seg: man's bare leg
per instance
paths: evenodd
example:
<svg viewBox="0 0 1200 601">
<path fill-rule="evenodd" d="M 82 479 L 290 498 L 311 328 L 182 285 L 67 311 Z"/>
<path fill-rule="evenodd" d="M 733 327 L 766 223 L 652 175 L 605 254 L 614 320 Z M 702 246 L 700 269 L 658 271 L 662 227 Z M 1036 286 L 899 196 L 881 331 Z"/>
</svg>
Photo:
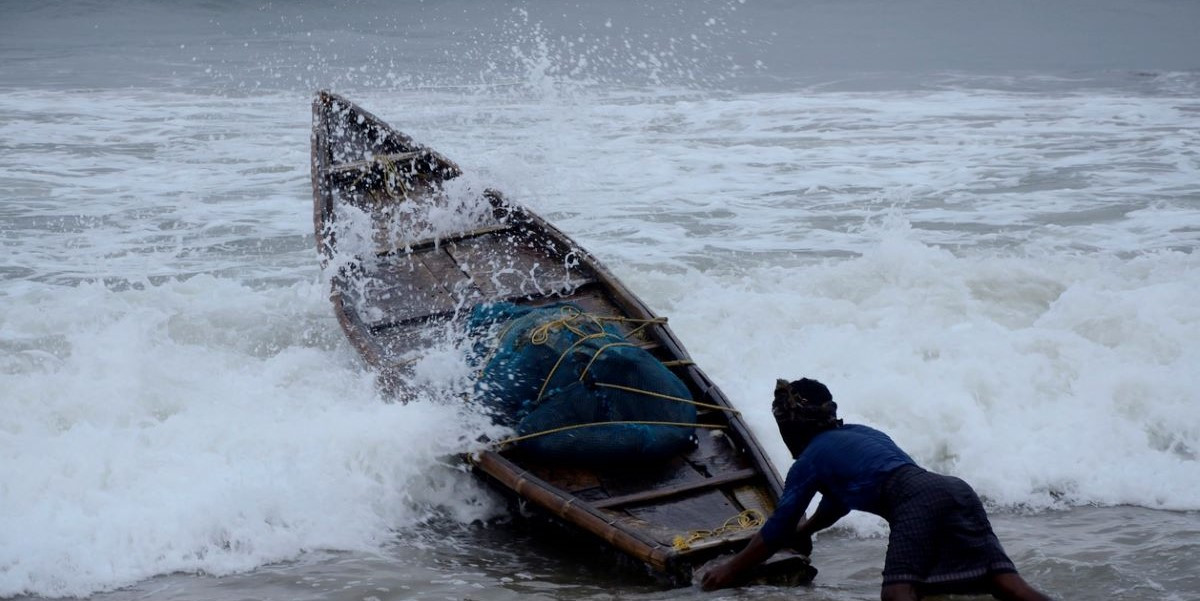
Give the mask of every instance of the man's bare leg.
<svg viewBox="0 0 1200 601">
<path fill-rule="evenodd" d="M 994 597 L 1003 601 L 1050 601 L 1050 598 L 1035 589 L 1030 585 L 1018 574 L 1014 572 L 992 574 L 990 579 L 991 593 Z"/>
<path fill-rule="evenodd" d="M 881 591 L 881 601 L 917 601 L 919 598 L 914 584 L 901 582 L 892 584 L 884 585 Z"/>
</svg>

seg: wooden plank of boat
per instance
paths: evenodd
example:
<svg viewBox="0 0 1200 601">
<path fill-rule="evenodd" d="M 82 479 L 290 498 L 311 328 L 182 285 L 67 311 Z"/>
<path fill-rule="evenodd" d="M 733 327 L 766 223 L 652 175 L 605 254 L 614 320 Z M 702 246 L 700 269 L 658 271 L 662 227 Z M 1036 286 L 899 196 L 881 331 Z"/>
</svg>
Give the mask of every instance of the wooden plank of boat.
<svg viewBox="0 0 1200 601">
<path fill-rule="evenodd" d="M 492 448 L 466 456 L 473 469 L 506 494 L 637 559 L 678 584 L 690 582 L 693 569 L 716 556 L 737 551 L 758 529 L 753 517 L 770 515 L 779 499 L 783 483 L 757 440 L 723 393 L 692 360 L 671 329 L 591 255 L 550 223 L 492 190 L 484 191 L 480 215 L 439 231 L 427 214 L 447 201 L 440 184 L 462 172 L 452 161 L 412 140 L 345 98 L 321 91 L 313 103 L 312 172 L 316 242 L 325 263 L 335 263 L 330 297 L 343 330 L 365 361 L 379 371 L 383 383 L 402 389 L 412 361 L 433 344 L 438 335 L 477 304 L 502 301 L 536 305 L 572 301 L 591 313 L 654 321 L 632 334 L 632 339 L 669 367 L 685 382 L 694 398 L 717 408 L 700 410 L 697 447 L 659 465 L 599 467 L 564 466 L 519 453 L 511 448 Z M 815 574 L 806 557 L 787 550 L 776 555 L 760 574 L 774 582 L 805 583 Z"/>
</svg>

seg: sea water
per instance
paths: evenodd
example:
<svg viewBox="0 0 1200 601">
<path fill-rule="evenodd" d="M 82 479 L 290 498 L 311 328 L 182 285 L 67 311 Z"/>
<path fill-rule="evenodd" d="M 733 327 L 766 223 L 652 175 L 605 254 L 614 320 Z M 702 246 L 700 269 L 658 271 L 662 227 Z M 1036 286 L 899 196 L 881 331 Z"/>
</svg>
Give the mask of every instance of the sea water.
<svg viewBox="0 0 1200 601">
<path fill-rule="evenodd" d="M 1200 5 L 1182 1 L 917 1 L 393 2 L 122 2 L 0 2 L 0 598 L 189 599 L 786 599 L 794 591 L 763 586 L 712 594 L 670 589 L 584 540 L 556 540 L 508 518 L 510 508 L 451 459 L 487 427 L 457 399 L 470 374 L 453 348 L 433 353 L 420 363 L 421 392 L 396 402 L 379 390 L 334 319 L 313 238 L 309 168 L 310 100 L 318 87 L 338 91 L 463 165 L 462 195 L 493 186 L 545 216 L 597 255 L 660 315 L 747 418 L 778 468 L 789 462 L 766 409 L 775 378 L 817 377 L 831 386 L 845 419 L 885 429 L 924 466 L 967 479 L 986 501 L 999 536 L 1028 580 L 1062 598 L 1191 599 L 1200 597 L 1200 260 L 1200 37 Z M 876 598 L 887 526 L 869 514 L 853 514 L 816 540 L 817 582 L 803 594 L 829 600 Z"/>
</svg>

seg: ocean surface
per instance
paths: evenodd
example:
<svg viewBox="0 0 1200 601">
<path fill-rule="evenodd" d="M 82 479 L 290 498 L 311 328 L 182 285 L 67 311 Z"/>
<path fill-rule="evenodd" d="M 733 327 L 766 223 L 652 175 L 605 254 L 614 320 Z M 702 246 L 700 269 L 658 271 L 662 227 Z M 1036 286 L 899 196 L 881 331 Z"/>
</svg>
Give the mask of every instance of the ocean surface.
<svg viewBox="0 0 1200 601">
<path fill-rule="evenodd" d="M 854 514 L 816 540 L 817 581 L 806 589 L 673 590 L 583 541 L 548 537 L 509 517 L 506 505 L 451 460 L 480 425 L 449 392 L 464 381 L 462 359 L 447 353 L 421 363 L 426 393 L 397 404 L 380 392 L 335 321 L 313 239 L 309 167 L 310 101 L 318 88 L 338 91 L 464 166 L 463 189 L 495 186 L 548 218 L 594 253 L 659 313 L 744 414 L 779 467 L 789 462 L 767 410 L 774 379 L 810 376 L 829 383 L 846 419 L 885 429 L 923 465 L 972 482 L 990 508 L 997 533 L 1029 581 L 1063 599 L 1200 599 L 1200 55 L 1200 3 L 1189 0 L 1021 0 L 295 1 L 0 1 L 0 598 L 384 601 L 394 599 L 877 599 L 887 525 L 870 515 Z"/>
</svg>

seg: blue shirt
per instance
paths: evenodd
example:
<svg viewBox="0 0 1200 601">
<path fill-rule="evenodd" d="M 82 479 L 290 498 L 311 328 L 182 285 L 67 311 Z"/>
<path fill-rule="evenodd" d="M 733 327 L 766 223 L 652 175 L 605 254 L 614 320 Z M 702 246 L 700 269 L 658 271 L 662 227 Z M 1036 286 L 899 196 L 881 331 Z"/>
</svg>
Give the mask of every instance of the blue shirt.
<svg viewBox="0 0 1200 601">
<path fill-rule="evenodd" d="M 789 469 L 779 505 L 760 531 L 763 541 L 775 549 L 785 544 L 817 491 L 823 496 L 818 510 L 836 511 L 835 515 L 844 515 L 853 509 L 879 514 L 879 501 L 882 487 L 888 475 L 897 468 L 916 463 L 884 433 L 864 425 L 849 424 L 817 434 Z"/>
</svg>

